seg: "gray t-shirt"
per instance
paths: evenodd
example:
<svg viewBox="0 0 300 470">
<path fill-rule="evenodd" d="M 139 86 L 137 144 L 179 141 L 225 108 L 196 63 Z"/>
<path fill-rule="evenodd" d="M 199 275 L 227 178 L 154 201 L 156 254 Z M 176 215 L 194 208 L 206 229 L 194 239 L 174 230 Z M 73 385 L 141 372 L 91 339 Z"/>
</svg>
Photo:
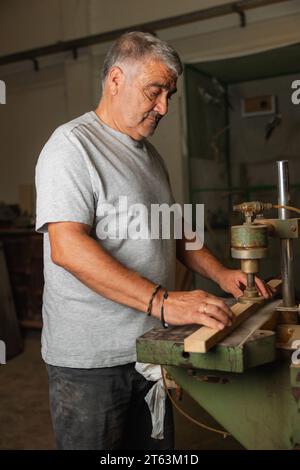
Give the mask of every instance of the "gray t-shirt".
<svg viewBox="0 0 300 470">
<path fill-rule="evenodd" d="M 150 204 L 174 203 L 167 172 L 162 159 L 152 145 L 145 139 L 138 142 L 104 124 L 93 110 L 56 129 L 42 150 L 36 168 L 37 211 L 36 230 L 44 234 L 44 273 L 42 355 L 45 362 L 52 365 L 79 368 L 109 367 L 136 361 L 135 342 L 137 337 L 159 324 L 158 320 L 143 313 L 105 298 L 87 287 L 72 274 L 52 262 L 47 227 L 48 222 L 70 221 L 88 224 L 92 227 L 91 234 L 113 257 L 155 283 L 174 289 L 175 263 L 175 239 L 135 239 L 115 237 L 110 231 L 116 228 L 114 223 L 100 225 L 108 215 L 104 210 L 106 204 L 113 204 L 116 214 L 122 216 L 123 207 L 118 197 L 127 197 L 128 206 L 141 203 L 150 209 Z M 137 223 L 133 212 L 128 223 Z M 103 232 L 110 234 L 111 238 L 104 238 Z"/>
</svg>

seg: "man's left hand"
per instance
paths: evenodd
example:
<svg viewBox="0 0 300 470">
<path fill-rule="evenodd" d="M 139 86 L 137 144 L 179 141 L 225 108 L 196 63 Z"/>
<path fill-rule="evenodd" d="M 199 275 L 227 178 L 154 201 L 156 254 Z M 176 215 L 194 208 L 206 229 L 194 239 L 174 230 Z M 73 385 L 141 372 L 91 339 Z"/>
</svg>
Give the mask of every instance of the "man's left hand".
<svg viewBox="0 0 300 470">
<path fill-rule="evenodd" d="M 247 283 L 247 275 L 240 270 L 225 269 L 218 275 L 218 283 L 222 290 L 226 292 L 230 293 L 236 298 L 240 297 L 243 293 L 242 286 L 246 287 Z M 273 294 L 272 289 L 259 278 L 255 276 L 255 280 L 256 286 L 260 295 L 267 299 L 271 298 Z"/>
</svg>

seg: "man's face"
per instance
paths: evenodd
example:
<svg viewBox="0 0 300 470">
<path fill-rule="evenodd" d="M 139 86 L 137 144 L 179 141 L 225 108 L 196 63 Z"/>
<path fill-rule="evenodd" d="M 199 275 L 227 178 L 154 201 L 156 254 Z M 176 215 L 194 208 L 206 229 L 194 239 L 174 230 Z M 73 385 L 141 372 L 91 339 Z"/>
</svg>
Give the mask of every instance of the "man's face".
<svg viewBox="0 0 300 470">
<path fill-rule="evenodd" d="M 168 111 L 168 102 L 173 94 L 176 92 L 176 75 L 163 63 L 158 60 L 149 60 L 140 64 L 127 65 L 122 71 L 123 75 L 123 79 L 120 83 L 115 98 L 115 115 L 116 123 L 121 131 L 129 135 L 135 140 L 139 140 L 145 137 L 151 136 L 155 130 L 160 120 Z"/>
</svg>

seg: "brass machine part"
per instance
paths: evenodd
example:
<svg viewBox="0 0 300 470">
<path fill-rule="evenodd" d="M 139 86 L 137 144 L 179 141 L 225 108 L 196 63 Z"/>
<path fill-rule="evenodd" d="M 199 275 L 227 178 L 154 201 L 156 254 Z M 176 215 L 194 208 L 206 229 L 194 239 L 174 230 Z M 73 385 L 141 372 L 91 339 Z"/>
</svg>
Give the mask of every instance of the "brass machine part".
<svg viewBox="0 0 300 470">
<path fill-rule="evenodd" d="M 247 222 L 241 225 L 231 227 L 231 254 L 233 258 L 241 260 L 241 269 L 247 276 L 247 285 L 242 296 L 239 299 L 240 302 L 259 302 L 263 301 L 263 297 L 259 295 L 255 282 L 255 275 L 259 270 L 259 260 L 267 256 L 268 237 L 268 225 L 256 224 L 252 222 Z M 253 212 L 249 217 L 253 218 L 256 212 Z"/>
<path fill-rule="evenodd" d="M 244 214 L 246 223 L 251 223 L 256 214 L 262 214 L 264 210 L 269 210 L 273 208 L 273 204 L 271 203 L 263 203 L 259 201 L 253 201 L 251 202 L 246 202 L 236 205 L 233 206 L 233 210 L 237 212 L 240 212 Z"/>
</svg>

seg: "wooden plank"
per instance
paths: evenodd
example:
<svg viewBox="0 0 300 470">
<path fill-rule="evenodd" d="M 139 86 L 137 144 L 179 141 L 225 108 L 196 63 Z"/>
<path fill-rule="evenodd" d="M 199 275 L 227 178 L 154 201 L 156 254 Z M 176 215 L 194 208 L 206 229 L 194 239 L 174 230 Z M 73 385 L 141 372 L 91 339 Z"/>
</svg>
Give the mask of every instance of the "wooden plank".
<svg viewBox="0 0 300 470">
<path fill-rule="evenodd" d="M 278 326 L 273 324 L 273 316 L 278 317 L 278 312 L 276 312 L 276 307 L 282 303 L 282 299 L 277 299 L 262 306 L 255 312 L 251 315 L 243 322 L 232 332 L 221 341 L 219 345 L 230 347 L 235 346 L 241 346 L 245 344 L 250 338 L 254 336 L 257 330 L 274 330 Z"/>
<path fill-rule="evenodd" d="M 184 339 L 184 352 L 195 352 L 204 353 L 206 352 L 220 341 L 227 336 L 252 314 L 268 301 L 264 301 L 259 303 L 237 303 L 231 307 L 235 317 L 231 326 L 219 331 L 205 326 L 201 327 L 192 334 Z M 275 279 L 268 282 L 268 285 L 277 291 L 281 288 L 282 281 L 278 279 Z"/>
</svg>

